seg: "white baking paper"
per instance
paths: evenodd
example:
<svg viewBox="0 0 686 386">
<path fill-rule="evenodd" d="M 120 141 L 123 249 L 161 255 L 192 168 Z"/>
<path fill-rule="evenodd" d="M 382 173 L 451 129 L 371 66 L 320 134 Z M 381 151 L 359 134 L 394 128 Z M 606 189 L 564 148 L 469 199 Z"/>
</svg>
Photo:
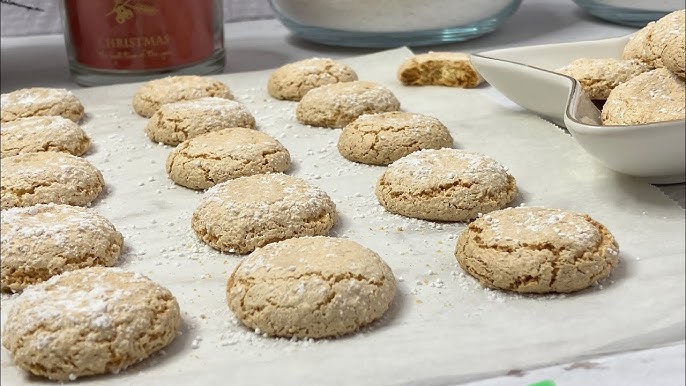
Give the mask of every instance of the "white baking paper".
<svg viewBox="0 0 686 386">
<path fill-rule="evenodd" d="M 520 192 L 513 205 L 539 205 L 585 212 L 606 225 L 619 241 L 621 264 L 609 280 L 589 290 L 566 296 L 525 296 L 486 290 L 458 268 L 452 251 L 463 224 L 444 224 L 405 218 L 385 212 L 375 199 L 373 186 L 385 168 L 351 163 L 340 156 L 335 145 L 341 130 L 302 126 L 294 118 L 295 103 L 271 99 L 266 92 L 267 72 L 219 75 L 256 117 L 259 129 L 276 137 L 290 150 L 293 160 L 291 173 L 325 189 L 336 203 L 341 219 L 332 234 L 350 238 L 378 252 L 391 266 L 399 280 L 399 290 L 394 304 L 382 320 L 357 334 L 334 340 L 292 342 L 259 336 L 236 323 L 225 302 L 225 283 L 241 256 L 219 253 L 197 241 L 190 227 L 190 217 L 201 196 L 197 192 L 173 185 L 167 177 L 163 166 L 170 148 L 151 143 L 144 134 L 146 120 L 132 113 L 131 101 L 138 84 L 75 90 L 89 112 L 83 128 L 92 136 L 93 149 L 85 156 L 103 171 L 108 190 L 93 206 L 111 220 L 125 236 L 126 247 L 119 266 L 144 274 L 173 290 L 183 311 L 182 334 L 163 352 L 118 374 L 86 378 L 81 383 L 99 385 L 300 385 L 311 384 L 380 385 L 443 385 L 505 373 L 512 369 L 523 369 L 586 358 L 596 355 L 656 346 L 684 340 L 685 301 L 684 274 L 684 211 L 653 186 L 605 169 L 591 158 L 565 132 L 514 105 L 488 86 L 470 90 L 440 87 L 404 87 L 395 79 L 396 70 L 410 50 L 398 49 L 346 60 L 362 79 L 380 82 L 393 90 L 405 111 L 428 114 L 439 118 L 452 132 L 456 147 L 486 153 L 508 167 L 517 180 Z M 46 382 L 14 367 L 9 352 L 2 348 L 2 385 Z M 16 297 L 2 297 L 2 321 Z"/>
</svg>

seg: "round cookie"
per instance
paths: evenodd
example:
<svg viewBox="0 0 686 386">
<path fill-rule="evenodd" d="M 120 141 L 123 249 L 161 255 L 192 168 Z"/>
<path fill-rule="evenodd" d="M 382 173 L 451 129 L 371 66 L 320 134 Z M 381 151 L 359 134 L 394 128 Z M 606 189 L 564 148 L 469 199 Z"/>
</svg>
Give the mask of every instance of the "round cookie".
<svg viewBox="0 0 686 386">
<path fill-rule="evenodd" d="M 652 68 L 645 63 L 637 59 L 629 60 L 624 60 L 612 58 L 581 58 L 573 61 L 568 65 L 557 70 L 557 72 L 569 76 L 578 80 L 585 91 L 592 100 L 606 100 L 612 90 L 618 85 L 640 74 L 651 70 Z"/>
<path fill-rule="evenodd" d="M 424 115 L 396 111 L 376 114 L 366 114 L 359 117 L 344 128 L 339 138 L 337 146 L 341 155 L 351 161 L 374 165 L 387 165 L 415 151 L 423 149 L 438 149 L 446 147 L 452 147 L 453 140 L 448 130 L 438 119 Z"/>
<path fill-rule="evenodd" d="M 632 125 L 673 120 L 683 120 L 686 116 L 686 106 L 684 81 L 665 68 L 659 68 L 633 78 L 615 88 L 610 94 L 602 109 L 601 116 L 603 125 Z"/>
<path fill-rule="evenodd" d="M 389 266 L 374 252 L 351 240 L 319 236 L 294 238 L 270 244 L 253 252 L 238 265 L 229 278 L 227 286 L 227 298 L 229 307 L 241 322 L 248 327 L 271 336 L 306 338 L 318 338 L 335 337 L 351 333 L 381 317 L 392 303 L 396 290 L 395 278 Z"/>
<path fill-rule="evenodd" d="M 206 97 L 198 99 L 168 103 L 161 106 L 150 118 L 145 129 L 147 136 L 153 141 L 175 146 L 184 141 L 205 133 L 233 127 L 255 128 L 255 119 L 243 104 L 229 99 L 214 97 Z"/>
<path fill-rule="evenodd" d="M 395 96 L 388 88 L 376 83 L 365 81 L 353 81 L 326 85 L 310 90 L 299 102 L 296 111 L 296 118 L 302 123 L 309 125 L 322 127 L 341 128 L 348 124 L 363 114 L 368 114 L 391 111 L 399 111 L 400 103 Z"/>
<path fill-rule="evenodd" d="M 183 142 L 169 153 L 166 164 L 166 170 L 172 180 L 178 184 L 193 189 L 206 189 L 224 181 L 236 178 L 255 174 L 286 171 L 290 166 L 291 161 L 289 152 L 279 141 L 264 133 L 255 130 L 243 128 L 230 128 L 222 130 L 203 134 Z"/>
<path fill-rule="evenodd" d="M 0 182 L 1 188 L 0 201 L 2 209 L 30 206 L 42 203 L 57 203 L 84 206 L 93 201 L 102 191 L 104 187 L 104 182 L 101 172 L 87 160 L 66 153 L 56 152 L 42 152 L 38 153 L 27 153 L 1 159 L 0 172 Z"/>
<path fill-rule="evenodd" d="M 458 238 L 455 253 L 459 265 L 486 286 L 512 291 L 529 293 L 570 292 L 581 290 L 608 276 L 618 264 L 618 244 L 607 228 L 587 215 L 556 209 L 536 207 L 517 207 L 492 212 L 482 216 L 468 225 Z"/>
<path fill-rule="evenodd" d="M 267 89 L 270 95 L 275 98 L 285 100 L 298 101 L 310 90 L 323 85 L 344 82 L 354 81 L 358 79 L 357 75 L 351 67 L 343 63 L 327 58 L 311 58 L 287 64 L 277 69 L 271 73 L 268 79 Z"/>
<path fill-rule="evenodd" d="M 326 235 L 335 224 L 337 217 L 335 205 L 329 196 L 322 190 L 298 178 L 279 173 L 272 173 L 241 177 L 218 184 L 206 191 L 192 217 L 192 227 L 200 239 L 215 249 L 227 252 L 244 254 L 269 243 L 294 237 Z"/>
<path fill-rule="evenodd" d="M 108 373 L 116 373 L 148 357 L 171 343 L 176 336 L 180 323 L 180 313 L 178 303 L 170 291 L 142 275 L 115 268 L 91 267 L 65 273 L 40 284 L 28 288 L 14 301 L 4 324 L 2 343 L 10 351 L 17 366 L 34 374 L 58 381 L 74 380 L 79 377 Z"/>
<path fill-rule="evenodd" d="M 76 206 L 52 204 L 39 204 L 35 206 L 3 210 L 0 219 L 2 238 L 0 243 L 1 251 L 0 290 L 16 292 L 30 285 L 45 281 L 51 277 L 65 272 L 92 266 L 113 266 L 122 250 L 123 238 L 111 222 L 93 210 Z"/>
<path fill-rule="evenodd" d="M 465 221 L 475 218 L 480 213 L 486 213 L 503 207 L 514 199 L 517 193 L 516 182 L 503 166 L 493 159 L 481 154 L 455 149 L 445 148 L 421 150 L 410 154 L 389 165 L 378 181 L 376 187 L 376 195 L 381 205 L 391 212 L 409 217 L 428 220 L 449 221 Z"/>
<path fill-rule="evenodd" d="M 665 50 L 679 44 L 679 41 L 686 32 L 686 14 L 684 9 L 682 9 L 668 14 L 660 19 L 647 25 L 636 33 L 627 44 L 623 51 L 622 57 L 628 59 L 638 59 L 643 61 L 653 68 L 657 68 L 664 67 L 663 56 Z"/>
<path fill-rule="evenodd" d="M 26 117 L 35 116 L 61 116 L 76 122 L 80 121 L 84 114 L 84 107 L 74 94 L 69 90 L 58 88 L 48 88 L 37 87 L 16 90 L 12 92 L 0 95 L 0 121 L 7 122 Z"/>
<path fill-rule="evenodd" d="M 64 152 L 79 156 L 85 153 L 90 146 L 90 139 L 80 126 L 71 120 L 58 116 L 33 116 L 35 117 L 20 118 L 13 121 L 3 123 L 0 127 L 0 143 L 1 149 L 0 158 L 26 153 L 49 151 Z"/>
<path fill-rule="evenodd" d="M 418 86 L 431 85 L 466 88 L 473 88 L 481 84 L 484 80 L 472 65 L 468 54 L 460 52 L 430 52 L 412 56 L 404 61 L 399 68 L 397 75 L 402 84 Z"/>
<path fill-rule="evenodd" d="M 223 83 L 210 78 L 192 75 L 183 75 L 179 76 L 172 76 L 153 80 L 146 83 L 139 88 L 135 94 L 133 100 L 133 108 L 135 112 L 144 117 L 149 118 L 164 104 L 169 103 L 186 100 L 192 100 L 207 97 L 218 97 L 228 99 L 233 99 L 233 96 L 228 86 Z"/>
</svg>

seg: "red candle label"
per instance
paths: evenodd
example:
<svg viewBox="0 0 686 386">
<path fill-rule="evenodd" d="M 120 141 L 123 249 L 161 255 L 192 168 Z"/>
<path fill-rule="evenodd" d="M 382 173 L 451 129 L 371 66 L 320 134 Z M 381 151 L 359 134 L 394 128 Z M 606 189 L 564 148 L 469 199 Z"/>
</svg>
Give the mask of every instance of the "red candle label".
<svg viewBox="0 0 686 386">
<path fill-rule="evenodd" d="M 65 0 L 65 8 L 75 59 L 82 65 L 100 69 L 129 70 L 165 69 L 188 65 L 205 59 L 212 55 L 214 50 L 214 0 Z"/>
</svg>

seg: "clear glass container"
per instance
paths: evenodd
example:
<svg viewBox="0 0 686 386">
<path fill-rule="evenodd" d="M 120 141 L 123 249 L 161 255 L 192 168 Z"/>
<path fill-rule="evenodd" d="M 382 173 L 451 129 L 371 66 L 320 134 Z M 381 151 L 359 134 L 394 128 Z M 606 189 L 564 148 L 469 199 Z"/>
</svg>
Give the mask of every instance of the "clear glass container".
<svg viewBox="0 0 686 386">
<path fill-rule="evenodd" d="M 160 76 L 186 74 L 204 75 L 221 72 L 225 64 L 222 0 L 60 0 L 60 4 L 67 55 L 71 73 L 77 83 L 88 86 L 149 80 Z"/>
<path fill-rule="evenodd" d="M 576 0 L 572 0 L 578 5 L 593 16 L 618 24 L 636 27 L 643 27 L 648 23 L 659 19 L 671 12 L 684 8 L 684 0 Z"/>
<path fill-rule="evenodd" d="M 295 35 L 307 40 L 330 45 L 358 47 L 385 47 L 433 45 L 468 40 L 493 31 L 515 12 L 521 4 L 521 0 L 378 0 L 371 1 L 360 0 L 270 0 L 270 4 L 279 20 Z"/>
</svg>

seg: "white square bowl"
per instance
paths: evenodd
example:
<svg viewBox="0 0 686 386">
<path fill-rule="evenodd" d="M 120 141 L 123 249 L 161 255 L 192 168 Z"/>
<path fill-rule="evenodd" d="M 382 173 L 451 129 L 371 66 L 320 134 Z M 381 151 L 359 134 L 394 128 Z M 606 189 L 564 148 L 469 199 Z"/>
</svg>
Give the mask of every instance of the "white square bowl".
<svg viewBox="0 0 686 386">
<path fill-rule="evenodd" d="M 570 43 L 520 47 L 482 52 L 470 56 L 472 63 L 486 81 L 515 103 L 566 129 L 588 153 L 608 168 L 620 173 L 643 178 L 652 183 L 678 183 L 686 181 L 686 121 L 680 120 L 629 126 L 606 126 L 600 124 L 600 112 L 586 95 L 578 81 L 570 77 L 553 72 L 577 58 L 619 58 L 630 37 L 626 37 Z"/>
</svg>

